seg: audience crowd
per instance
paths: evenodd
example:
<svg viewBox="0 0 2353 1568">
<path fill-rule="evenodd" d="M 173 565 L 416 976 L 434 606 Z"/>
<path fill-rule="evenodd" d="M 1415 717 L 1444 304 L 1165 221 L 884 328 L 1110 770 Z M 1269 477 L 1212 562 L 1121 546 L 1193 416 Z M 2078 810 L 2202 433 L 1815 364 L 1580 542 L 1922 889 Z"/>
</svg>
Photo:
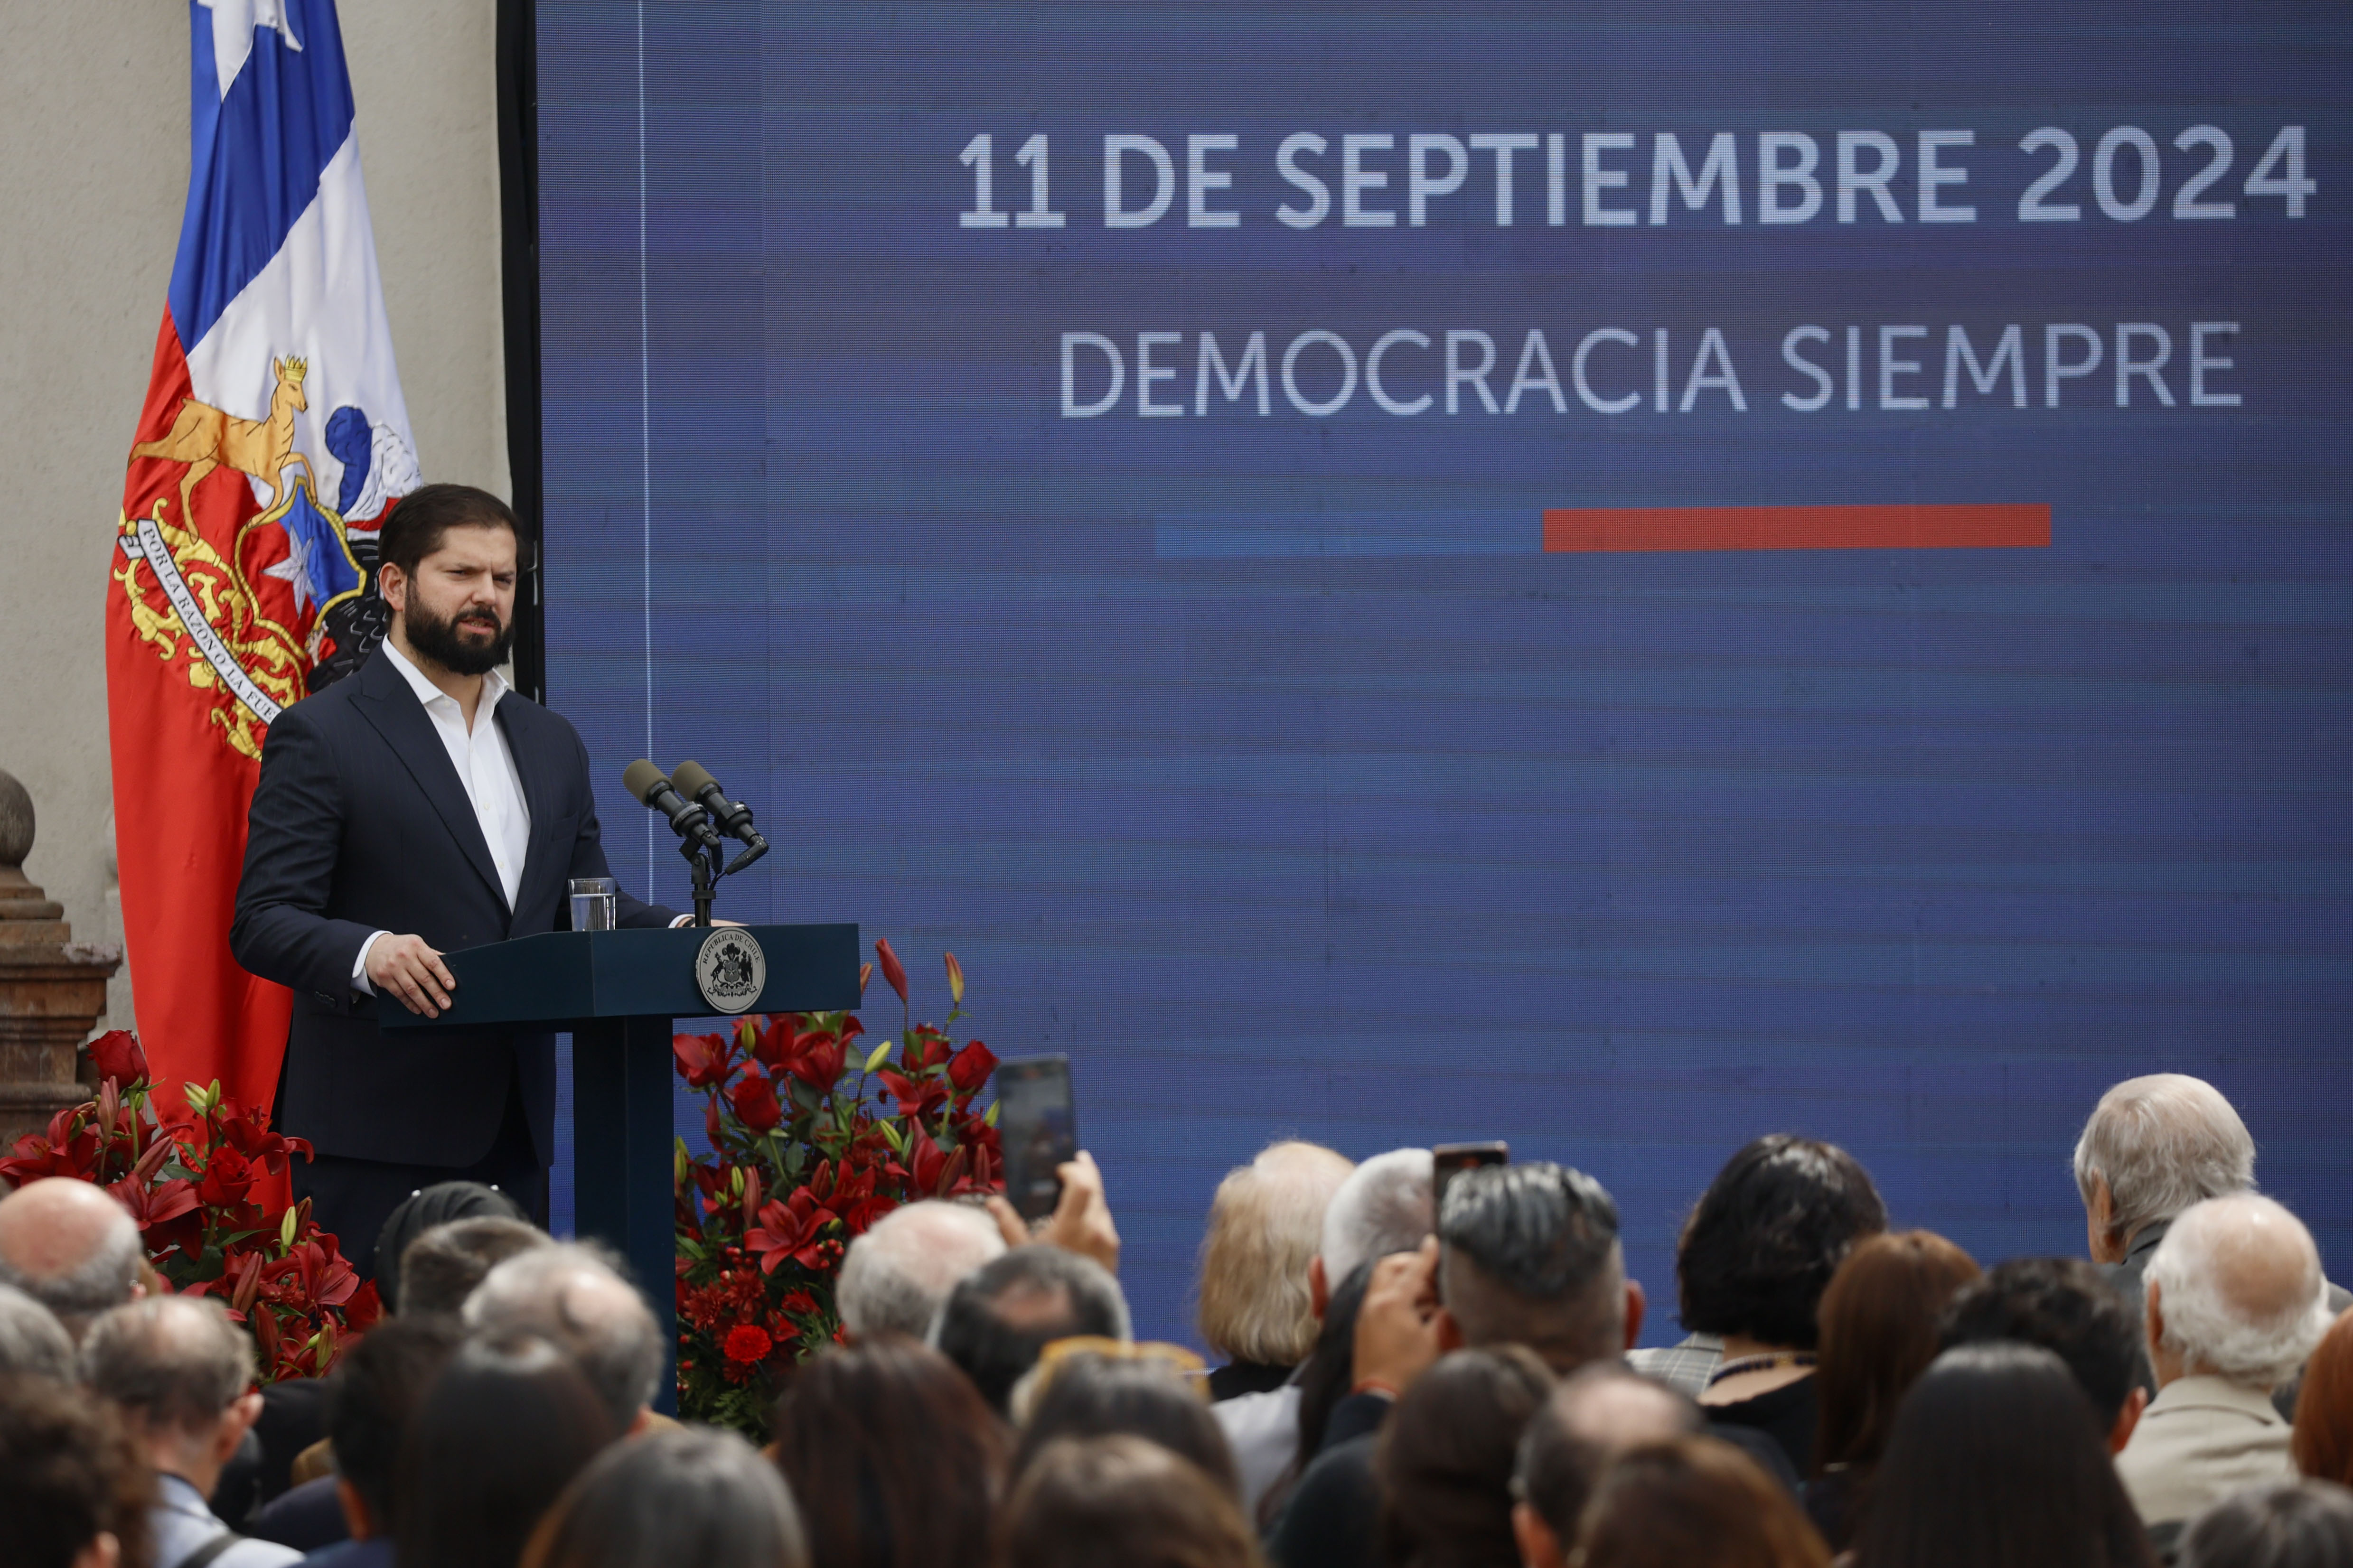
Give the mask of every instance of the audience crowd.
<svg viewBox="0 0 2353 1568">
<path fill-rule="evenodd" d="M 2353 1568 L 2353 1311 L 2295 1215 L 2255 1188 L 2255 1143 L 2229 1101 L 2200 1079 L 2167 1074 L 2119 1083 L 2093 1110 L 2073 1156 L 2090 1257 L 1978 1261 L 1945 1237 L 1897 1228 L 1868 1172 L 1842 1149 L 1799 1136 L 1768 1135 L 1733 1153 L 1681 1225 L 1672 1295 L 1681 1339 L 1637 1351 L 1651 1300 L 1626 1270 L 1618 1204 L 1591 1175 L 1546 1161 L 1461 1170 L 1438 1193 L 1430 1151 L 1399 1148 L 1357 1163 L 1308 1142 L 1277 1142 L 1218 1186 L 1200 1249 L 1199 1337 L 1219 1362 L 1133 1337 L 1111 1207 L 1091 1159 L 1065 1165 L 1062 1205 L 1033 1231 L 998 1205 L 923 1202 L 894 1211 L 851 1242 L 838 1282 L 844 1342 L 797 1369 L 778 1401 L 767 1448 L 656 1413 L 667 1353 L 657 1315 L 609 1253 L 541 1234 L 494 1190 L 451 1183 L 412 1197 L 374 1245 L 387 1315 L 323 1379 L 257 1385 L 254 1347 L 217 1300 L 171 1294 L 145 1268 L 134 1223 L 105 1190 L 67 1179 L 35 1181 L 0 1202 L 0 1568 Z"/>
</svg>

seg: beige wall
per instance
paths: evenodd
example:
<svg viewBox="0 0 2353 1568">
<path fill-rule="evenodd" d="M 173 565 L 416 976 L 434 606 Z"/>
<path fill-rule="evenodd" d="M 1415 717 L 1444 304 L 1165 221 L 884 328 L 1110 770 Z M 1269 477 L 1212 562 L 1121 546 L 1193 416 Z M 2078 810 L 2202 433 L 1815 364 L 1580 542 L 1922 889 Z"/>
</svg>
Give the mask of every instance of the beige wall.
<svg viewBox="0 0 2353 1568">
<path fill-rule="evenodd" d="M 35 801 L 39 834 L 26 872 L 63 903 L 79 938 L 115 937 L 104 829 L 111 800 L 102 638 L 108 563 L 127 455 L 164 304 L 187 181 L 188 8 L 184 0 L 75 0 L 75 4 L 8 5 L 8 46 L 0 51 L 0 467 L 10 500 L 0 510 L 0 767 L 22 779 Z M 492 0 L 342 0 L 340 7 L 386 305 L 421 464 L 427 478 L 468 480 L 506 492 Z M 128 1023 L 119 984 L 111 1023 Z"/>
</svg>

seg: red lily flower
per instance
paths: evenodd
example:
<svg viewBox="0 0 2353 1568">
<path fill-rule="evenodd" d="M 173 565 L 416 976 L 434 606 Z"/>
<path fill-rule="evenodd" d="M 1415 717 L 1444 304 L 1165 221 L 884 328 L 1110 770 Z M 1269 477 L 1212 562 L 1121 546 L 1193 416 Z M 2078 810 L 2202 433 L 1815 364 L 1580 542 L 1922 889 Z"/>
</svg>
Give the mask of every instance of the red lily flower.
<svg viewBox="0 0 2353 1568">
<path fill-rule="evenodd" d="M 841 1075 L 846 1065 L 847 1039 L 828 1032 L 798 1036 L 799 1047 L 786 1067 L 789 1072 L 821 1095 L 829 1092 Z"/>
<path fill-rule="evenodd" d="M 205 1225 L 195 1184 L 183 1178 L 169 1179 L 151 1187 L 135 1176 L 113 1184 L 107 1190 L 121 1202 L 141 1228 L 142 1246 L 152 1258 L 176 1247 L 192 1260 L 200 1252 Z"/>
<path fill-rule="evenodd" d="M 822 1206 L 806 1187 L 793 1191 L 786 1201 L 769 1201 L 759 1213 L 759 1225 L 745 1231 L 745 1246 L 760 1255 L 762 1272 L 771 1274 L 788 1258 L 813 1270 L 820 1268 L 824 1259 L 822 1228 L 838 1218 L 831 1210 Z"/>
<path fill-rule="evenodd" d="M 886 939 L 878 939 L 875 944 L 877 956 L 884 977 L 904 1005 L 909 999 L 908 979 L 903 966 Z"/>
<path fill-rule="evenodd" d="M 911 1118 L 924 1118 L 947 1102 L 950 1097 L 950 1086 L 943 1081 L 912 1079 L 896 1072 L 885 1069 L 877 1073 L 886 1087 L 898 1100 L 900 1115 Z"/>
<path fill-rule="evenodd" d="M 681 1034 L 673 1036 L 672 1047 L 677 1069 L 692 1088 L 704 1089 L 724 1082 L 733 1069 L 733 1050 L 725 1037 L 719 1035 L 690 1036 Z"/>
</svg>

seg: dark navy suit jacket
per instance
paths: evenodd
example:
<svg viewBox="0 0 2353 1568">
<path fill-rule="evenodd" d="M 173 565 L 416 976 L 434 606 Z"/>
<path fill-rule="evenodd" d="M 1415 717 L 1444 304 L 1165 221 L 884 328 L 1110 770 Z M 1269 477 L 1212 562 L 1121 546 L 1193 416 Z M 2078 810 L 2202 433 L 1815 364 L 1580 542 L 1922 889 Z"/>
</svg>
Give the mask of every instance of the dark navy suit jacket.
<svg viewBox="0 0 2353 1568">
<path fill-rule="evenodd" d="M 431 720 L 400 673 L 381 651 L 352 676 L 280 712 L 265 742 L 231 936 L 232 953 L 243 967 L 295 993 L 277 1122 L 323 1154 L 424 1165 L 463 1167 L 487 1155 L 497 1135 L 511 1079 L 516 1079 L 542 1163 L 554 1155 L 554 1035 L 498 1030 L 381 1033 L 375 997 L 353 993 L 350 975 L 360 949 L 374 931 L 417 934 L 445 953 L 569 927 L 568 878 L 608 875 L 583 742 L 566 720 L 512 692 L 493 710 L 519 774 L 531 821 L 528 850 L 514 906 L 510 908 L 471 805 Z M 675 913 L 621 894 L 617 914 L 622 927 L 662 927 Z"/>
</svg>

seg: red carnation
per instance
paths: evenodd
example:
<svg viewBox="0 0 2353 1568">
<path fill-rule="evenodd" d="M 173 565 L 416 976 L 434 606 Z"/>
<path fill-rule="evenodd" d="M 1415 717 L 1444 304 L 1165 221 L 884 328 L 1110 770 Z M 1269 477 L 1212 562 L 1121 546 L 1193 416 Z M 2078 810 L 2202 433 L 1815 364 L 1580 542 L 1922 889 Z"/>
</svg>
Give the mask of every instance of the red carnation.
<svg viewBox="0 0 2353 1568">
<path fill-rule="evenodd" d="M 88 1050 L 101 1082 L 112 1082 L 121 1089 L 149 1079 L 150 1067 L 135 1034 L 126 1030 L 112 1030 L 90 1042 Z"/>
<path fill-rule="evenodd" d="M 723 1342 L 723 1352 L 730 1362 L 744 1363 L 756 1363 L 771 1354 L 774 1341 L 765 1330 L 751 1324 L 739 1324 L 729 1331 Z"/>
</svg>

